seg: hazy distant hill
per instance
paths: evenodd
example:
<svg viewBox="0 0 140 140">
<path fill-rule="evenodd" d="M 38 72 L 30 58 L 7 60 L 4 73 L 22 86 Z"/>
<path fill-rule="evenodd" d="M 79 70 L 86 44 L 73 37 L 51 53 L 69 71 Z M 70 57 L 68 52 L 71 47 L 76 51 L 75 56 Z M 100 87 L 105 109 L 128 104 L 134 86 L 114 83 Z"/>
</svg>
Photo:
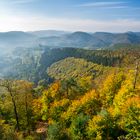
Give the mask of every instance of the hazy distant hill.
<svg viewBox="0 0 140 140">
<path fill-rule="evenodd" d="M 85 32 L 74 32 L 74 33 L 63 35 L 58 37 L 54 36 L 50 37 L 46 37 L 40 38 L 40 43 L 44 45 L 47 44 L 48 46 L 52 46 L 67 47 L 83 48 L 97 48 L 103 46 L 105 46 L 105 41 L 104 43 L 101 39 L 95 38 L 92 36 L 93 35 Z"/>
<path fill-rule="evenodd" d="M 35 40 L 36 36 L 29 33 L 24 32 L 20 31 L 12 31 L 10 32 L 4 32 L 2 33 L 1 31 L 0 36 L 0 41 L 7 43 L 6 42 L 6 41 L 11 42 L 9 41 L 13 42 L 22 41 L 26 41 L 30 40 L 34 38 Z"/>
<path fill-rule="evenodd" d="M 43 31 L 27 32 L 17 31 L 5 32 L 1 32 L 0 35 L 0 48 L 2 51 L 0 53 L 10 52 L 12 50 L 16 48 L 23 47 L 27 48 L 36 47 L 41 45 L 45 46 L 49 46 L 53 48 L 56 47 L 68 47 L 81 48 L 98 49 L 105 48 L 109 48 L 117 44 L 121 44 L 136 45 L 140 44 L 140 33 L 138 32 L 115 33 L 99 32 L 94 33 L 80 32 L 80 31 L 72 33 L 63 31 L 47 30 L 41 30 Z"/>
<path fill-rule="evenodd" d="M 61 31 L 53 30 L 42 30 L 38 31 L 32 31 L 28 32 L 39 37 L 46 37 L 55 36 L 59 36 L 70 33 L 70 32 Z"/>
<path fill-rule="evenodd" d="M 140 42 L 140 34 L 138 33 L 133 32 L 119 33 L 114 34 L 112 33 L 101 32 L 97 32 L 93 34 L 93 37 L 100 39 L 105 42 L 110 46 L 112 46 L 116 44 L 139 44 Z"/>
<path fill-rule="evenodd" d="M 36 46 L 37 40 L 36 42 L 37 38 L 36 36 L 25 32 L 17 31 L 12 31 L 10 32 L 4 32 L 2 33 L 1 31 L 0 36 L 0 49 L 3 51 L 0 51 L 0 55 L 1 53 L 5 53 L 13 51 L 13 49 L 17 48 L 18 47 L 26 47 L 24 48 L 29 47 Z"/>
<path fill-rule="evenodd" d="M 93 34 L 88 33 L 84 32 L 76 32 L 69 34 L 60 36 L 44 37 L 39 39 L 40 44 L 51 46 L 68 47 L 88 48 L 95 49 L 104 48 L 112 46 L 118 44 L 132 44 L 137 45 L 135 44 L 140 44 L 140 34 L 138 33 L 131 32 L 123 33 L 111 33 L 101 32 L 97 32 Z"/>
</svg>

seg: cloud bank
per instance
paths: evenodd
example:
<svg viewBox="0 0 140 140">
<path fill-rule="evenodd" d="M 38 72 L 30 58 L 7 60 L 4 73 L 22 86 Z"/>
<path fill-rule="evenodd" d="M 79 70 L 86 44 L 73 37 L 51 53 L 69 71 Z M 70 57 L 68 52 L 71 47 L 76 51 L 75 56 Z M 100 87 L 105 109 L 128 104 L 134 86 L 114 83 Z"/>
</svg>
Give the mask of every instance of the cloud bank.
<svg viewBox="0 0 140 140">
<path fill-rule="evenodd" d="M 97 20 L 74 19 L 60 18 L 55 18 L 37 17 L 18 17 L 12 16 L 6 17 L 4 16 L 0 18 L 0 31 L 19 30 L 27 31 L 32 30 L 40 30 L 51 29 L 72 31 L 76 31 L 78 30 L 92 32 L 100 31 L 115 32 L 138 31 L 140 31 L 140 21 L 138 20 L 125 19 L 115 20 L 109 20 L 105 21 Z"/>
</svg>

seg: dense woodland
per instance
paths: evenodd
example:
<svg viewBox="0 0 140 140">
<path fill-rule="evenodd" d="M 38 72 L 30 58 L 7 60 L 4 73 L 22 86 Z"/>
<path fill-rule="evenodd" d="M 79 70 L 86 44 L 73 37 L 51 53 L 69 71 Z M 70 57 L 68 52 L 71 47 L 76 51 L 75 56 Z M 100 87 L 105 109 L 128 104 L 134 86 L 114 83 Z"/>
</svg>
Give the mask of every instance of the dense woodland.
<svg viewBox="0 0 140 140">
<path fill-rule="evenodd" d="M 4 73 L 4 77 L 11 77 L 17 79 L 22 79 L 35 82 L 36 83 L 44 79 L 44 80 L 49 82 L 50 80 L 52 81 L 46 72 L 48 67 L 49 67 L 54 63 L 68 57 L 82 58 L 88 61 L 101 65 L 105 66 L 118 67 L 129 67 L 134 66 L 135 59 L 139 58 L 140 54 L 139 50 L 140 46 L 134 47 L 133 49 L 128 47 L 129 48 L 121 49 L 123 45 L 119 45 L 116 47 L 120 49 L 114 50 L 89 50 L 74 48 L 55 48 L 53 49 L 48 47 L 42 46 L 33 49 L 23 49 L 17 50 L 13 53 L 18 56 L 17 57 L 13 59 L 9 58 L 6 62 L 8 63 L 8 68 L 6 65 L 3 69 Z"/>
<path fill-rule="evenodd" d="M 57 48 L 51 49 L 40 46 L 40 48 L 33 50 L 18 51 L 19 57 L 14 58 L 9 64 L 3 71 L 6 71 L 4 76 L 0 81 L 0 139 L 5 140 L 83 140 L 140 140 L 140 60 L 140 51 L 139 47 L 122 47 L 122 45 L 118 45 L 115 49 L 111 48 L 107 50 L 89 50 L 74 48 Z"/>
</svg>

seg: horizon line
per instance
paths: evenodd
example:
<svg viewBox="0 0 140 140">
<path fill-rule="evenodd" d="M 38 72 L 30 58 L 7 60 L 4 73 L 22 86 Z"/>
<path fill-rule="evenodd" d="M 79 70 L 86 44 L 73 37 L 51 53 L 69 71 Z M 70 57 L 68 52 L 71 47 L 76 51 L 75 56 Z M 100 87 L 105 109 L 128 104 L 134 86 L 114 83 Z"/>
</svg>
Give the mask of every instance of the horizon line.
<svg viewBox="0 0 140 140">
<path fill-rule="evenodd" d="M 118 32 L 104 31 L 96 31 L 94 32 L 90 31 L 92 32 L 81 30 L 74 30 L 72 31 L 60 29 L 56 30 L 58 29 L 42 29 L 38 30 L 12 30 L 4 31 L 0 31 L 0 33 L 16 32 L 23 32 L 28 33 L 32 32 L 45 31 L 52 31 L 65 32 L 74 33 L 75 32 L 79 32 L 92 33 L 129 33 L 130 32 L 135 33 L 140 32 L 140 31 L 134 31 L 130 30 L 122 32 Z"/>
</svg>

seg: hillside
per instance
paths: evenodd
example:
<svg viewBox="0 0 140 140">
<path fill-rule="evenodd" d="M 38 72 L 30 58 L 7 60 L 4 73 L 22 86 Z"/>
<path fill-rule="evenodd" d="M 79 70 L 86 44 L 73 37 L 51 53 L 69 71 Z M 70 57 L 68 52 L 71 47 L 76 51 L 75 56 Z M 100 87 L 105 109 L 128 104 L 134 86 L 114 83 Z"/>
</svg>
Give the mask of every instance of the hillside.
<svg viewBox="0 0 140 140">
<path fill-rule="evenodd" d="M 49 30 L 41 30 L 39 31 L 31 31 L 27 33 L 30 33 L 41 38 L 42 37 L 46 37 L 55 36 L 59 36 L 64 35 L 70 33 L 66 31 Z"/>
<path fill-rule="evenodd" d="M 16 43 L 18 43 L 18 45 L 26 42 L 29 43 L 35 41 L 35 40 L 37 37 L 31 34 L 25 32 L 17 31 L 12 31 L 10 32 L 0 33 L 0 46 L 5 45 L 3 44 L 7 45 L 11 45 L 11 47 L 14 45 L 18 46 L 17 45 Z"/>
<path fill-rule="evenodd" d="M 129 139 L 139 139 L 139 125 L 140 107 L 139 103 L 140 81 L 139 65 L 129 68 L 129 66 L 123 68 L 113 67 L 107 67 L 90 62 L 84 59 L 78 58 L 70 57 L 54 63 L 48 68 L 48 74 L 55 79 L 50 83 L 46 83 L 44 75 L 37 84 L 33 84 L 33 82 L 22 80 L 6 79 L 0 80 L 0 112 L 1 110 L 0 119 L 0 139 L 7 139 L 13 137 L 17 139 L 35 139 L 39 140 L 41 137 L 54 140 L 58 140 L 63 139 L 67 140 L 72 139 L 84 140 L 103 139 L 122 139 L 120 138 Z M 18 66 L 22 66 L 20 70 L 26 73 L 20 73 L 20 77 L 30 75 L 37 76 L 38 72 L 34 75 L 33 73 L 35 61 L 31 61 L 26 56 L 26 63 Z M 99 51 L 99 55 L 101 53 L 104 53 Z"/>
<path fill-rule="evenodd" d="M 0 55 L 7 53 L 11 53 L 14 49 L 23 47 L 30 48 L 34 47 L 35 48 L 39 46 L 48 46 L 51 48 L 73 47 L 76 48 L 96 49 L 105 49 L 113 46 L 119 44 L 138 45 L 140 44 L 140 36 L 138 32 L 114 33 L 98 32 L 94 33 L 90 33 L 78 31 L 73 33 L 69 32 L 62 31 L 48 30 L 41 30 L 43 31 L 26 32 L 18 31 L 4 32 L 0 32 L 0 49 L 3 49 L 3 52 L 0 52 Z"/>
<path fill-rule="evenodd" d="M 40 43 L 44 45 L 59 47 L 68 47 L 85 48 L 96 49 L 107 48 L 114 45 L 119 44 L 140 44 L 140 37 L 138 33 L 131 32 L 123 33 L 113 33 L 99 32 L 92 34 L 93 33 L 79 32 L 73 32 L 75 33 L 60 36 L 40 38 Z"/>
<path fill-rule="evenodd" d="M 140 0 L 0 0 L 0 140 L 140 140 Z"/>
<path fill-rule="evenodd" d="M 126 49 L 126 50 L 130 49 L 135 50 L 139 50 L 140 49 L 140 45 L 138 44 L 139 45 L 129 44 L 118 44 L 114 45 L 108 48 L 108 49 L 113 50 L 117 50 L 124 49 L 122 50 Z"/>
<path fill-rule="evenodd" d="M 140 54 L 139 48 L 127 47 L 123 48 L 114 46 L 119 49 L 99 50 L 91 50 L 76 48 L 48 48 L 44 46 L 42 46 L 35 48 L 24 48 L 16 49 L 14 53 L 14 57 L 1 58 L 0 69 L 1 76 L 0 83 L 0 139 L 11 139 L 11 137 L 18 139 L 34 139 L 38 140 L 42 137 L 45 139 L 58 140 L 62 139 L 67 140 L 80 140 L 107 139 L 139 139 L 139 125 L 140 107 L 139 103 L 140 97 L 139 98 L 140 86 L 140 74 L 139 70 Z"/>
<path fill-rule="evenodd" d="M 107 70 L 107 67 L 104 67 L 100 65 L 95 64 L 91 62 L 85 61 L 87 60 L 71 57 L 69 57 L 67 58 L 52 64 L 47 70 L 48 75 L 56 80 L 61 80 L 73 78 L 80 78 L 86 76 L 91 76 L 95 78 L 96 77 L 102 73 L 103 73 L 103 71 Z"/>
<path fill-rule="evenodd" d="M 13 31 L 9 32 L 4 32 L 2 33 L 1 31 L 0 36 L 0 49 L 4 51 L 0 51 L 0 55 L 2 54 L 6 54 L 6 56 L 8 52 L 8 54 L 12 54 L 12 51 L 14 51 L 14 49 L 24 47 L 24 48 L 28 48 L 33 46 L 36 47 L 37 45 L 37 40 L 36 42 L 37 37 L 33 35 L 26 32 L 18 31 Z"/>
<path fill-rule="evenodd" d="M 117 47 L 116 45 L 115 49 L 103 50 L 88 50 L 76 48 L 57 48 L 51 49 L 44 47 L 40 47 L 28 49 L 17 49 L 14 53 L 15 57 L 14 58 L 8 57 L 5 59 L 1 58 L 4 60 L 0 64 L 2 68 L 0 70 L 1 75 L 5 77 L 10 77 L 16 79 L 22 79 L 26 80 L 33 81 L 36 83 L 43 79 L 49 82 L 53 81 L 49 78 L 49 77 L 46 71 L 52 64 L 69 57 L 80 58 L 84 59 L 86 61 L 94 63 L 100 65 L 114 67 L 131 68 L 135 67 L 136 59 L 140 59 L 140 53 L 139 48 L 133 49 L 132 47 L 128 49 L 128 44 L 123 50 L 122 45 L 120 49 L 116 49 L 121 46 Z"/>
</svg>

